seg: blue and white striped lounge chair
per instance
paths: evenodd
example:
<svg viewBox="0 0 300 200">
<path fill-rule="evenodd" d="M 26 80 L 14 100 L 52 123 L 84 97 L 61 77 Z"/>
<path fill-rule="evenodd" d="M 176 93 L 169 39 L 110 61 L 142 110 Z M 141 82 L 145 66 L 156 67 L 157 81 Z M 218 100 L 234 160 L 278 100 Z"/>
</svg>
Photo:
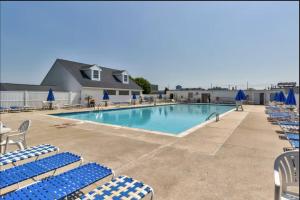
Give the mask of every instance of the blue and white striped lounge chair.
<svg viewBox="0 0 300 200">
<path fill-rule="evenodd" d="M 4 113 L 9 111 L 9 108 L 5 107 L 1 107 L 0 105 L 0 113 Z"/>
<path fill-rule="evenodd" d="M 269 117 L 272 118 L 283 117 L 287 117 L 291 116 L 291 113 L 285 112 L 275 112 L 273 113 L 269 113 Z"/>
<path fill-rule="evenodd" d="M 278 125 L 286 125 L 299 126 L 299 121 L 282 121 L 278 122 Z"/>
<path fill-rule="evenodd" d="M 285 151 L 289 151 L 297 149 L 299 149 L 299 140 L 291 140 L 293 139 L 287 141 L 291 142 L 290 143 L 292 147 L 286 147 L 282 149 Z"/>
<path fill-rule="evenodd" d="M 280 135 L 279 138 L 283 139 L 292 140 L 299 140 L 299 134 L 295 133 L 285 132 L 284 135 Z"/>
<path fill-rule="evenodd" d="M 299 134 L 291 133 L 287 133 L 289 132 L 285 133 L 286 138 L 289 140 L 298 140 L 299 142 Z"/>
<path fill-rule="evenodd" d="M 299 132 L 299 126 L 293 125 L 280 125 L 280 127 L 281 127 L 283 131 L 288 131 Z"/>
<path fill-rule="evenodd" d="M 41 181 L 18 190 L 14 192 L 9 193 L 3 196 L 2 199 L 10 200 L 21 199 L 47 200 L 60 199 L 65 198 L 73 193 L 77 192 L 82 189 L 86 188 L 86 187 L 103 179 L 108 177 L 113 174 L 112 170 L 108 168 L 95 163 L 89 163 L 55 176 L 45 179 Z"/>
<path fill-rule="evenodd" d="M 2 195 L 6 193 L 17 189 L 22 186 L 26 185 L 33 180 L 44 178 L 55 173 L 59 169 L 65 167 L 70 167 L 76 164 L 81 163 L 82 160 L 80 156 L 67 152 L 63 152 L 65 153 L 60 153 L 52 156 L 41 159 L 11 168 L 1 171 L 0 172 L 0 194 Z"/>
<path fill-rule="evenodd" d="M 9 110 L 9 112 L 21 112 L 23 108 L 19 106 L 11 106 Z"/>
<path fill-rule="evenodd" d="M 273 113 L 269 115 L 268 120 L 271 121 L 286 121 L 297 120 L 299 116 L 296 114 L 289 113 L 285 112 L 284 113 L 282 112 L 278 113 Z"/>
<path fill-rule="evenodd" d="M 147 196 L 150 195 L 150 199 L 154 198 L 153 197 L 153 189 L 149 186 L 143 183 L 126 176 L 120 176 L 103 185 L 95 189 L 80 197 L 79 199 L 84 200 L 119 200 L 123 199 L 130 200 L 138 200 L 142 199 Z"/>
<path fill-rule="evenodd" d="M 14 166 L 18 164 L 19 163 L 23 163 L 28 160 L 31 161 L 32 158 L 37 159 L 40 157 L 53 153 L 57 153 L 59 150 L 59 148 L 51 145 L 49 144 L 42 144 L 40 145 L 34 146 L 27 148 L 23 150 L 18 150 L 10 152 L 0 155 L 0 170 Z"/>
<path fill-rule="evenodd" d="M 289 140 L 289 141 L 294 149 L 299 149 L 299 140 Z"/>
</svg>

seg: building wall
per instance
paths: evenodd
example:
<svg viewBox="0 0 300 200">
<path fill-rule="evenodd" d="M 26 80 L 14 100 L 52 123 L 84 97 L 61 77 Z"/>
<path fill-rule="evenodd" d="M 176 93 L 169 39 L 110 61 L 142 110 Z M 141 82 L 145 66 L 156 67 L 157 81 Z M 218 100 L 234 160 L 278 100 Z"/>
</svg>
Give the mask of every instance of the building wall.
<svg viewBox="0 0 300 200">
<path fill-rule="evenodd" d="M 171 91 L 167 91 L 167 98 L 170 98 L 170 94 L 173 94 L 174 99 L 178 101 L 187 101 L 187 100 L 195 102 L 199 101 L 202 102 L 202 94 L 210 94 L 210 98 L 212 103 L 233 103 L 235 102 L 235 98 L 237 91 L 235 90 L 169 90 Z M 264 104 L 268 104 L 270 100 L 271 94 L 275 94 L 276 92 L 283 91 L 286 97 L 288 94 L 288 89 L 277 89 L 275 90 L 244 90 L 245 94 L 248 95 L 248 100 L 250 104 L 256 104 L 256 105 L 260 104 L 260 94 L 262 93 L 264 97 Z M 299 90 L 294 88 L 297 105 L 299 105 Z"/>
<path fill-rule="evenodd" d="M 91 88 L 83 87 L 81 93 L 81 103 L 86 106 L 87 102 L 85 99 L 88 96 L 92 96 L 93 99 L 95 99 L 96 104 L 103 102 L 102 97 L 103 99 L 104 91 L 105 90 L 116 90 L 116 95 L 109 95 L 109 102 L 115 103 L 124 102 L 130 103 L 132 100 L 132 91 L 138 91 L 136 90 L 129 90 L 129 95 L 119 95 L 119 91 L 122 89 L 113 89 L 109 88 L 105 89 L 101 88 Z M 137 95 L 136 94 L 137 99 L 141 96 L 139 95 Z M 140 94 L 143 92 L 141 91 L 140 91 Z"/>
<path fill-rule="evenodd" d="M 81 86 L 78 82 L 64 67 L 60 66 L 60 64 L 56 62 L 55 62 L 53 66 L 43 80 L 41 84 L 42 85 L 55 85 L 59 86 L 63 89 L 69 91 L 76 92 L 80 92 L 81 90 Z"/>
</svg>

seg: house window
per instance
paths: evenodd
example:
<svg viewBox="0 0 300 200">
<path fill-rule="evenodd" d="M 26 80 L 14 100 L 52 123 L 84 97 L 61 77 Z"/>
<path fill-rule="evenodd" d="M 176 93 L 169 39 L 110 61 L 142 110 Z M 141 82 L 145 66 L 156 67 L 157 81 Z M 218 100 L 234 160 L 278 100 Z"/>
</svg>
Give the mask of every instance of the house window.
<svg viewBox="0 0 300 200">
<path fill-rule="evenodd" d="M 140 91 L 132 91 L 132 95 L 140 95 Z"/>
<path fill-rule="evenodd" d="M 127 83 L 128 81 L 128 75 L 124 75 L 123 81 Z"/>
<path fill-rule="evenodd" d="M 99 80 L 100 79 L 99 74 L 99 70 L 93 70 L 93 79 Z"/>
<path fill-rule="evenodd" d="M 116 95 L 116 90 L 107 90 L 109 96 L 110 95 Z"/>
<path fill-rule="evenodd" d="M 129 95 L 129 91 L 127 90 L 120 90 L 119 93 L 119 95 Z"/>
</svg>

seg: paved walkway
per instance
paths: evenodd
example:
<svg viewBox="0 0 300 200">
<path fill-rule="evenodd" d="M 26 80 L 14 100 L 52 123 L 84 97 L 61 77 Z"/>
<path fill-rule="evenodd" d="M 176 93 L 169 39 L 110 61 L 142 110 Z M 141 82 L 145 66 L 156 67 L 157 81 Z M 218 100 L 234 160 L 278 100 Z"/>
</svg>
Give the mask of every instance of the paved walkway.
<svg viewBox="0 0 300 200">
<path fill-rule="evenodd" d="M 233 112 L 225 116 L 218 122 L 213 122 L 182 138 L 171 137 L 124 129 L 86 123 L 60 128 L 53 126 L 68 121 L 47 116 L 41 111 L 29 113 L 3 114 L 0 119 L 9 127 L 16 128 L 23 119 L 31 119 L 33 123 L 28 136 L 28 144 L 33 145 L 44 143 L 49 143 L 59 146 L 62 151 L 70 151 L 82 155 L 86 161 L 96 161 L 114 169 L 117 174 L 125 174 L 145 182 L 153 187 L 155 191 L 155 199 L 159 200 L 206 199 L 231 199 L 272 199 L 274 186 L 273 179 L 273 163 L 276 156 L 282 152 L 282 148 L 289 145 L 287 141 L 278 139 L 278 127 L 267 122 L 263 106 L 245 106 L 245 112 Z"/>
</svg>

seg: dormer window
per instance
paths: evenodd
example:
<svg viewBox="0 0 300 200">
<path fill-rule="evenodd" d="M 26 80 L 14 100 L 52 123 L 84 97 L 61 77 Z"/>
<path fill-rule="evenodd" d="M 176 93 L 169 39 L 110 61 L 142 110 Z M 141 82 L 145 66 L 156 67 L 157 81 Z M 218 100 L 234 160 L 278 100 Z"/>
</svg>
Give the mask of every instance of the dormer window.
<svg viewBox="0 0 300 200">
<path fill-rule="evenodd" d="M 89 69 L 90 71 L 90 76 L 91 80 L 98 81 L 102 80 L 101 79 L 101 74 L 100 76 L 101 70 L 101 68 L 99 66 L 95 65 L 93 66 Z"/>
<path fill-rule="evenodd" d="M 93 70 L 93 79 L 99 79 L 99 70 Z"/>
<path fill-rule="evenodd" d="M 128 81 L 128 75 L 124 75 L 123 78 L 123 82 L 127 83 Z"/>
</svg>

